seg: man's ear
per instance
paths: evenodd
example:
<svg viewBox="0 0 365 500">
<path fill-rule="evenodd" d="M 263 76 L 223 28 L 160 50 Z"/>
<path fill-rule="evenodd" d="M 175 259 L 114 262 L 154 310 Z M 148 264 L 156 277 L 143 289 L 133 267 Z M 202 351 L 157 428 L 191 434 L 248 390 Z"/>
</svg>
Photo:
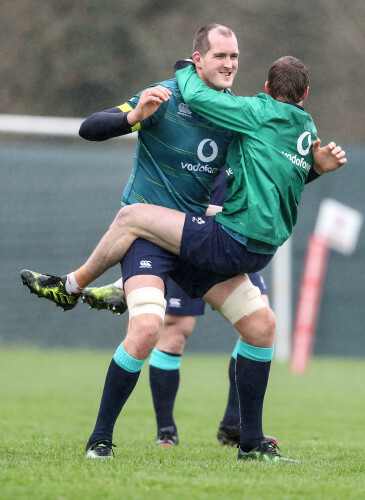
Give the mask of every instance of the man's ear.
<svg viewBox="0 0 365 500">
<path fill-rule="evenodd" d="M 265 83 L 265 93 L 270 96 L 269 86 L 269 82 L 267 80 Z"/>
<path fill-rule="evenodd" d="M 303 101 L 307 98 L 309 90 L 309 86 L 307 86 L 301 98 L 301 101 Z"/>
<path fill-rule="evenodd" d="M 192 58 L 194 62 L 196 68 L 201 68 L 202 64 L 201 65 L 201 60 L 202 56 L 200 52 L 194 52 L 192 56 Z"/>
</svg>

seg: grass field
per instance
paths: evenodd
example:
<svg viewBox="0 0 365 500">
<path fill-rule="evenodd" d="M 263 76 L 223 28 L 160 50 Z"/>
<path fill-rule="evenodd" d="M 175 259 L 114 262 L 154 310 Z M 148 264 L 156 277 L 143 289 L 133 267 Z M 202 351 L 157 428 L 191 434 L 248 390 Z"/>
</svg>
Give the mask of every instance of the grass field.
<svg viewBox="0 0 365 500">
<path fill-rule="evenodd" d="M 277 464 L 237 462 L 237 449 L 218 446 L 215 434 L 226 403 L 228 381 L 227 376 L 228 356 L 185 356 L 182 365 L 181 382 L 175 413 L 181 444 L 177 447 L 157 448 L 154 443 L 156 429 L 148 383 L 148 369 L 144 368 L 139 382 L 116 425 L 114 439 L 116 445 L 114 461 L 88 461 L 83 458 L 85 444 L 95 422 L 104 378 L 112 353 L 71 351 L 11 349 L 3 347 L 0 354 L 1 440 L 0 499 L 142 499 L 157 500 L 254 499 L 365 499 L 364 386 L 365 363 L 361 360 L 317 359 L 312 362 L 309 373 L 301 378 L 290 375 L 286 366 L 273 364 L 265 406 L 265 432 L 277 436 L 284 455 L 302 460 L 300 464 Z"/>
</svg>

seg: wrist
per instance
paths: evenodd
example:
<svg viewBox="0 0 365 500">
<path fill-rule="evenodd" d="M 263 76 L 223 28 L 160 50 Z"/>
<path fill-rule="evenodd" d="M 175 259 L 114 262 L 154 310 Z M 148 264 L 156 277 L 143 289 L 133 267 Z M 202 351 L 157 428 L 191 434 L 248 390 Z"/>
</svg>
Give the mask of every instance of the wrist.
<svg viewBox="0 0 365 500">
<path fill-rule="evenodd" d="M 313 168 L 316 173 L 316 174 L 321 175 L 325 172 L 320 168 L 320 166 L 314 162 L 313 167 Z"/>
<path fill-rule="evenodd" d="M 127 113 L 127 120 L 131 127 L 135 126 L 140 121 L 136 116 L 135 108 Z"/>
</svg>

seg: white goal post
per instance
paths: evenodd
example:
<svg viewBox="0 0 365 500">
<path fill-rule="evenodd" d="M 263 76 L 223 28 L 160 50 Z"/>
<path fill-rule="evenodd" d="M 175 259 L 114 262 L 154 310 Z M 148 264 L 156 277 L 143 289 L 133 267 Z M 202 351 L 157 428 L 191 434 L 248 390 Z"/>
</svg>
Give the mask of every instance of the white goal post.
<svg viewBox="0 0 365 500">
<path fill-rule="evenodd" d="M 75 118 L 57 117 L 41 116 L 19 115 L 0 114 L 0 133 L 9 134 L 40 135 L 47 136 L 73 137 L 77 138 L 79 129 L 81 124 L 85 118 Z M 129 140 L 136 140 L 137 134 L 136 132 L 120 137 L 120 139 Z"/>
<path fill-rule="evenodd" d="M 272 306 L 276 316 L 276 321 L 277 325 L 275 341 L 275 359 L 280 362 L 287 362 L 290 357 L 292 329 L 292 240 L 291 236 L 277 251 L 272 261 Z"/>
</svg>

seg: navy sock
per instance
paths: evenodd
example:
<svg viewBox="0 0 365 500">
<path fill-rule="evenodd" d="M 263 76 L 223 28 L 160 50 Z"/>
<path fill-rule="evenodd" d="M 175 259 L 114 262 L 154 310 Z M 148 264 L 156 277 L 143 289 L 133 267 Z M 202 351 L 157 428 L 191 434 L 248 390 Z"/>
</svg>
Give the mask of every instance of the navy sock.
<svg viewBox="0 0 365 500">
<path fill-rule="evenodd" d="M 89 444 L 99 440 L 107 440 L 112 441 L 113 430 L 116 421 L 124 405 L 134 388 L 140 375 L 140 371 L 132 372 L 126 370 L 118 365 L 113 359 L 110 364 L 106 378 L 102 397 L 99 411 L 95 427 L 89 439 Z"/>
<path fill-rule="evenodd" d="M 169 370 L 163 369 L 150 365 L 150 384 L 156 417 L 157 427 L 158 429 L 166 427 L 172 426 L 176 429 L 175 420 L 174 422 L 173 413 L 174 405 L 179 385 L 180 377 L 180 373 L 179 369 L 173 370 Z"/>
<path fill-rule="evenodd" d="M 224 425 L 231 426 L 240 426 L 240 418 L 238 398 L 236 383 L 235 378 L 235 371 L 236 359 L 232 357 L 231 358 L 228 371 L 230 384 L 227 404 L 224 416 L 222 421 Z"/>
<path fill-rule="evenodd" d="M 241 433 L 241 443 L 249 441 L 263 438 L 262 419 L 263 403 L 270 371 L 271 361 L 258 361 L 249 359 L 238 354 L 236 364 L 236 381 L 240 405 Z"/>
</svg>

